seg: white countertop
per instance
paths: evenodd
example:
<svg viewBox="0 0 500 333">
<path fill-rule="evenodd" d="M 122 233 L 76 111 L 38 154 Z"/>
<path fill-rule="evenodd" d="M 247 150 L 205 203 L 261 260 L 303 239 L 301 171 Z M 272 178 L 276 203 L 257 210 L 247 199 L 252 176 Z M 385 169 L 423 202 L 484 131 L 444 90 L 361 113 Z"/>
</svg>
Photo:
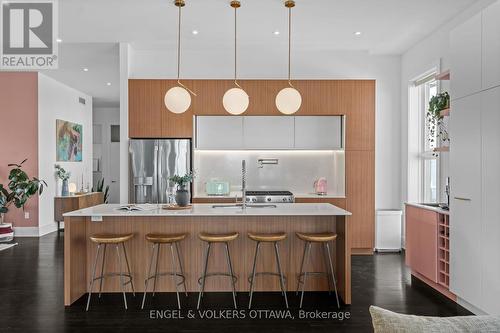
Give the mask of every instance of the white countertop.
<svg viewBox="0 0 500 333">
<path fill-rule="evenodd" d="M 248 208 L 244 211 L 240 208 L 212 208 L 213 204 L 193 204 L 192 209 L 180 210 L 167 210 L 159 208 L 157 205 L 145 205 L 147 210 L 130 212 L 117 210 L 120 204 L 104 204 L 63 214 L 66 217 L 118 216 L 147 216 L 151 217 L 158 216 L 250 216 L 349 216 L 351 213 L 328 203 L 292 203 L 286 204 L 277 204 L 275 208 Z"/>
<path fill-rule="evenodd" d="M 411 206 L 428 210 L 436 212 L 442 214 L 447 215 L 451 214 L 449 210 L 445 210 L 441 208 L 437 207 L 428 206 L 420 203 L 404 203 L 407 205 Z"/>
</svg>

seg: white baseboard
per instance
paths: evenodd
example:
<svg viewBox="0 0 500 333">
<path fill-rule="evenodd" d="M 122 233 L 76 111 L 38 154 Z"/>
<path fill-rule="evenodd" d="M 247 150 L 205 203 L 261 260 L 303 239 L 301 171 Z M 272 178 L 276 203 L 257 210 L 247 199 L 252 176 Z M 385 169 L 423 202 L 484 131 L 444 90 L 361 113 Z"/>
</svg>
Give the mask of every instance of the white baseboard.
<svg viewBox="0 0 500 333">
<path fill-rule="evenodd" d="M 14 227 L 14 233 L 15 237 L 40 237 L 53 232 L 57 231 L 57 223 L 52 223 L 54 224 L 50 224 L 39 227 Z"/>
<path fill-rule="evenodd" d="M 39 237 L 39 228 L 37 227 L 14 227 L 14 236 L 17 237 Z"/>
<path fill-rule="evenodd" d="M 457 303 L 463 307 L 470 311 L 476 315 L 488 315 L 488 313 L 487 313 L 473 305 L 459 297 L 457 297 Z"/>
<path fill-rule="evenodd" d="M 57 231 L 57 223 L 52 223 L 40 227 L 38 228 L 39 234 L 40 237 L 53 232 Z"/>
</svg>

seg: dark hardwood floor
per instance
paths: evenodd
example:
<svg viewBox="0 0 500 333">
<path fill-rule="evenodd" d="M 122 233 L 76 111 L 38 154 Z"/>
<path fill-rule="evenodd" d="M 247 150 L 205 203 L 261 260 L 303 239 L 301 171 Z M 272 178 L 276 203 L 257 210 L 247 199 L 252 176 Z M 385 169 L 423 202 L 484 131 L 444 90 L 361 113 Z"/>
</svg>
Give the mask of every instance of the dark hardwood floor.
<svg viewBox="0 0 500 333">
<path fill-rule="evenodd" d="M 141 295 L 128 295 L 129 311 L 124 310 L 122 297 L 117 294 L 106 294 L 99 300 L 94 297 L 89 313 L 85 312 L 85 296 L 68 309 L 63 306 L 63 232 L 60 237 L 55 233 L 39 238 L 18 238 L 16 247 L 0 252 L 0 332 L 201 332 L 230 332 L 234 333 L 255 332 L 372 332 L 372 327 L 368 307 L 373 304 L 398 312 L 421 315 L 443 316 L 466 315 L 471 313 L 443 297 L 418 281 L 411 281 L 409 273 L 404 264 L 404 256 L 396 254 L 380 254 L 373 256 L 353 256 L 352 268 L 353 286 L 353 305 L 342 307 L 341 312 L 350 314 L 350 319 L 299 319 L 298 299 L 293 292 L 289 294 L 290 313 L 295 319 L 284 319 L 266 318 L 278 313 L 264 310 L 281 310 L 283 305 L 280 293 L 268 294 L 258 293 L 254 295 L 254 309 L 263 311 L 251 313 L 245 310 L 236 314 L 246 317 L 238 319 L 200 319 L 198 314 L 195 319 L 188 318 L 188 310 L 195 310 L 197 294 L 192 294 L 181 299 L 185 307 L 181 314 L 184 319 L 160 319 L 157 312 L 151 319 L 150 310 L 175 310 L 175 294 L 160 294 L 153 299 L 149 298 L 147 309 L 140 311 Z M 315 310 L 337 314 L 334 298 L 325 293 L 307 293 L 304 300 L 304 310 L 314 314 Z M 229 293 L 216 293 L 205 296 L 204 307 L 212 315 L 236 315 L 222 310 L 231 310 L 232 301 Z M 248 303 L 248 295 L 240 292 L 237 297 L 242 311 Z M 260 314 L 263 319 L 251 319 L 250 315 L 254 316 Z"/>
</svg>

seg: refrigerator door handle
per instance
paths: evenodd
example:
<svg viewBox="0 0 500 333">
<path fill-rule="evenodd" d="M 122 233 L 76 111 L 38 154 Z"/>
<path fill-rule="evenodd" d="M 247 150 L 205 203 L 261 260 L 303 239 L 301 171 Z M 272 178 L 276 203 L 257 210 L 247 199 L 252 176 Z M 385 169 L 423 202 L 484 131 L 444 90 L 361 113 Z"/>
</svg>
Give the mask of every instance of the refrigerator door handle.
<svg viewBox="0 0 500 333">
<path fill-rule="evenodd" d="M 158 194 L 157 192 L 158 200 L 158 204 L 163 202 L 162 199 L 162 193 L 161 193 L 163 177 L 162 174 L 162 170 L 163 164 L 162 166 L 163 156 L 163 147 L 159 142 L 158 144 L 158 161 L 157 184 L 157 188 Z"/>
<path fill-rule="evenodd" d="M 159 146 L 157 142 L 155 142 L 154 151 L 154 157 L 153 155 L 154 160 L 153 163 L 154 167 L 153 174 L 154 185 L 152 191 L 153 199 L 152 197 L 153 203 L 155 200 L 154 196 L 155 198 L 156 196 L 156 203 L 160 202 L 159 201 L 158 194 L 158 162 L 159 156 L 158 149 L 159 151 Z"/>
</svg>

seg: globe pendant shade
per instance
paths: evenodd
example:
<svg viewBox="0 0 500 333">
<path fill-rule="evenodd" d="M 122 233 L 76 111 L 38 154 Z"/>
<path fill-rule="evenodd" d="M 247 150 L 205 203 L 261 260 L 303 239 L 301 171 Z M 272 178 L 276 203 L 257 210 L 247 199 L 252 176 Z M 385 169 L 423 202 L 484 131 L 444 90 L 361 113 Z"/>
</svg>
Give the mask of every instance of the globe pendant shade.
<svg viewBox="0 0 500 333">
<path fill-rule="evenodd" d="M 249 105 L 249 97 L 247 93 L 243 89 L 239 88 L 231 88 L 224 94 L 223 99 L 223 105 L 226 111 L 231 114 L 236 115 L 243 114 L 241 113 L 245 112 Z"/>
<path fill-rule="evenodd" d="M 277 95 L 275 100 L 277 109 L 282 113 L 288 115 L 293 114 L 299 110 L 302 102 L 302 99 L 300 94 L 295 88 L 288 87 L 281 90 Z"/>
<path fill-rule="evenodd" d="M 176 114 L 180 114 L 186 112 L 190 106 L 191 102 L 191 97 L 189 92 L 184 88 L 179 86 L 175 86 L 168 90 L 164 98 L 164 103 L 168 110 Z"/>
</svg>

